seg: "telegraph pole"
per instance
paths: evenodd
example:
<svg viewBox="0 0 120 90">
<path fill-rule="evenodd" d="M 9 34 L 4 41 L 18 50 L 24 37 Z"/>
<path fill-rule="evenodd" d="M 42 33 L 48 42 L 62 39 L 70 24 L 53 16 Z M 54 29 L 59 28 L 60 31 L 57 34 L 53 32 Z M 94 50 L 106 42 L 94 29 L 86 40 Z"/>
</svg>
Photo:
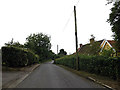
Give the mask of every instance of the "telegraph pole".
<svg viewBox="0 0 120 90">
<path fill-rule="evenodd" d="M 74 11 L 75 23 L 75 34 L 76 46 L 76 69 L 79 70 L 79 66 L 78 53 L 78 44 L 77 31 L 77 24 L 76 11 L 76 6 L 74 6 Z"/>
</svg>

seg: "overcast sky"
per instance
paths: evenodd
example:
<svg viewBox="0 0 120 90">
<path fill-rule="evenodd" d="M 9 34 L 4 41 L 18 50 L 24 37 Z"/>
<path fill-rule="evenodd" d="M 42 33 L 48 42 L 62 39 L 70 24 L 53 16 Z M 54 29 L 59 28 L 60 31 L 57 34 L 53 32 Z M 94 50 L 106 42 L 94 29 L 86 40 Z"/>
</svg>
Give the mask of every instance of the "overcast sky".
<svg viewBox="0 0 120 90">
<path fill-rule="evenodd" d="M 75 52 L 75 37 L 74 30 L 75 32 L 74 25 L 74 15 L 73 10 L 75 5 L 77 4 L 76 8 L 77 12 L 77 17 L 78 37 L 78 41 L 79 45 L 80 43 L 84 44 L 89 43 L 90 35 L 92 34 L 96 37 L 95 40 L 107 39 L 110 40 L 112 39 L 112 33 L 110 25 L 106 22 L 109 17 L 110 9 L 113 5 L 104 5 L 108 2 L 105 0 L 0 0 L 0 47 L 4 45 L 7 42 L 14 38 L 14 41 L 18 41 L 23 44 L 24 44 L 25 41 L 27 36 L 28 36 L 32 33 L 42 33 L 47 34 L 52 37 L 51 38 L 52 48 L 51 48 L 56 54 L 57 52 L 57 45 L 59 45 L 59 49 L 65 49 L 65 52 L 66 50 L 68 54 Z"/>
</svg>

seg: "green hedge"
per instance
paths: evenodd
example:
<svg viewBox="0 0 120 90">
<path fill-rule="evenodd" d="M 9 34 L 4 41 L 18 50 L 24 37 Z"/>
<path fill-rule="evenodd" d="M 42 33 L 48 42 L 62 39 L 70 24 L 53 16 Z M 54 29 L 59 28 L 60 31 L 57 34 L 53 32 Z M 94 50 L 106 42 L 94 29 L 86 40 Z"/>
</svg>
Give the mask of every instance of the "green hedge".
<svg viewBox="0 0 120 90">
<path fill-rule="evenodd" d="M 2 61 L 3 65 L 9 66 L 12 67 L 18 67 L 30 65 L 36 63 L 40 62 L 39 61 L 39 56 L 34 54 L 32 51 L 26 49 L 15 47 L 2 47 Z"/>
<path fill-rule="evenodd" d="M 111 57 L 95 56 L 91 56 L 79 55 L 79 64 L 80 70 L 88 72 L 93 73 L 104 76 L 108 76 L 113 79 L 120 79 L 120 57 Z M 64 65 L 74 69 L 76 68 L 76 64 L 75 59 L 76 61 L 76 56 L 74 55 L 70 55 L 68 56 L 64 56 L 66 57 L 59 58 L 55 60 L 55 63 L 58 64 Z"/>
</svg>

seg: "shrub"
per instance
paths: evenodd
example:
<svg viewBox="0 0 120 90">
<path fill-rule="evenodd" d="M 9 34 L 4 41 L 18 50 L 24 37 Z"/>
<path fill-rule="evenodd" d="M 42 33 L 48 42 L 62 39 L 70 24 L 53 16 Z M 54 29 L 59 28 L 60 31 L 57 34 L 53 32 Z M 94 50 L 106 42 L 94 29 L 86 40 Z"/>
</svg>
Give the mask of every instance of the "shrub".
<svg viewBox="0 0 120 90">
<path fill-rule="evenodd" d="M 26 49 L 15 47 L 2 47 L 2 64 L 3 62 L 6 66 L 15 67 L 19 67 L 33 64 L 37 62 L 38 62 L 39 58 L 39 57 L 35 55 L 32 51 Z"/>
<path fill-rule="evenodd" d="M 113 79 L 120 79 L 120 68 L 119 70 L 120 66 L 120 57 L 113 57 L 97 56 L 93 56 L 79 55 L 79 64 L 80 70 L 86 71 L 92 73 L 93 73 L 104 76 L 108 76 Z M 74 55 L 69 55 L 71 56 L 66 56 L 55 60 L 56 65 L 57 64 L 60 64 L 70 67 L 70 68 L 74 68 L 75 70 L 76 64 L 75 65 L 76 56 Z"/>
<path fill-rule="evenodd" d="M 39 56 L 32 52 L 33 51 L 27 50 L 26 49 L 27 53 L 28 65 L 32 65 L 32 64 L 40 62 L 39 61 Z"/>
</svg>

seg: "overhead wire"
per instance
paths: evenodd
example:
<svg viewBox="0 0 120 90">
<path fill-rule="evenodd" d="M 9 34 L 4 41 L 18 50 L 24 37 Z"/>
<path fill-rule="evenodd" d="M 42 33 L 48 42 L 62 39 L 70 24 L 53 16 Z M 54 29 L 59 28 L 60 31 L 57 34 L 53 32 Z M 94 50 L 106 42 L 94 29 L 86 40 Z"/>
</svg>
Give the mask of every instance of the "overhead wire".
<svg viewBox="0 0 120 90">
<path fill-rule="evenodd" d="M 78 5 L 80 1 L 81 0 L 78 0 L 76 4 L 74 5 L 77 6 L 78 6 Z"/>
<path fill-rule="evenodd" d="M 70 16 L 65 24 L 64 29 L 63 27 L 63 32 L 65 30 L 69 23 L 73 14 L 74 10 L 73 9 L 70 15 Z M 77 6 L 78 6 L 80 0 L 78 0 L 76 4 L 74 5 Z"/>
<path fill-rule="evenodd" d="M 67 21 L 63 29 L 63 32 L 65 30 L 73 14 L 74 10 L 73 10 L 70 15 L 70 16 Z"/>
</svg>

